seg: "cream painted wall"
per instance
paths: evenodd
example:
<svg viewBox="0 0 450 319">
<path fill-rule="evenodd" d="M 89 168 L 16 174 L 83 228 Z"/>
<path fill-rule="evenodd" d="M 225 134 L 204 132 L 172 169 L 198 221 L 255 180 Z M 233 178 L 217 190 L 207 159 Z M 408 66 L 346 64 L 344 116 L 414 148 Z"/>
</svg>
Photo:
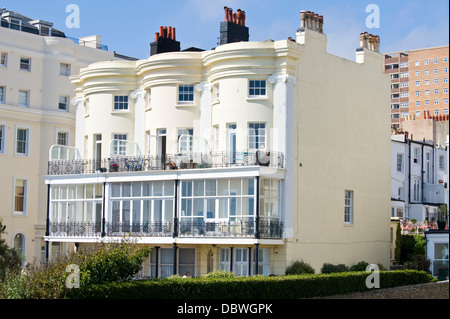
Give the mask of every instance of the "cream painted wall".
<svg viewBox="0 0 450 319">
<path fill-rule="evenodd" d="M 48 168 L 48 156 L 50 148 L 56 141 L 58 131 L 68 132 L 69 145 L 74 145 L 75 133 L 75 107 L 69 104 L 74 95 L 75 86 L 68 76 L 60 76 L 60 63 L 68 63 L 71 67 L 71 74 L 77 74 L 80 68 L 100 60 L 115 60 L 114 53 L 85 47 L 75 44 L 72 40 L 61 38 L 45 37 L 0 27 L 0 51 L 8 54 L 7 67 L 0 67 L 0 86 L 6 86 L 6 102 L 0 105 L 0 125 L 6 126 L 5 152 L 0 155 L 0 180 L 4 181 L 0 193 L 0 217 L 8 232 L 6 239 L 9 246 L 13 246 L 13 238 L 18 233 L 25 235 L 25 261 L 31 263 L 35 257 L 39 263 L 41 256 L 41 248 L 45 245 L 44 241 L 47 206 L 47 188 L 44 181 Z M 28 183 L 26 199 L 27 208 L 25 216 L 19 216 L 13 213 L 14 178 L 25 178 Z M 29 154 L 25 157 L 15 154 L 15 136 L 17 127 L 29 128 Z M 18 90 L 26 90 L 30 92 L 30 107 L 18 106 Z M 31 58 L 31 72 L 21 71 L 19 66 L 21 57 Z M 59 95 L 68 96 L 68 111 L 58 110 Z"/>
<path fill-rule="evenodd" d="M 303 259 L 319 271 L 325 262 L 336 264 L 341 263 L 349 265 L 364 260 L 370 263 L 380 263 L 389 266 L 390 165 L 389 108 L 389 79 L 382 72 L 382 55 L 368 50 L 364 52 L 365 62 L 360 64 L 327 54 L 314 47 L 324 47 L 325 36 L 312 31 L 307 30 L 307 34 L 298 34 L 297 38 L 305 37 L 304 55 L 300 61 L 297 77 L 296 125 L 297 147 L 296 201 L 294 219 L 294 235 L 287 245 L 287 260 Z M 345 190 L 354 191 L 354 221 L 351 226 L 344 223 L 344 202 Z M 327 70 L 320 73 L 316 70 Z"/>
</svg>

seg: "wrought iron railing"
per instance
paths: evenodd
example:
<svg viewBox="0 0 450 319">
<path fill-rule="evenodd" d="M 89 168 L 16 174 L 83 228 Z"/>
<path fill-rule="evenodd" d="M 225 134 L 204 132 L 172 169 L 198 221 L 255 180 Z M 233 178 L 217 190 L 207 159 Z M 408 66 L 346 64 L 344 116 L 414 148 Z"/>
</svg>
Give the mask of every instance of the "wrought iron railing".
<svg viewBox="0 0 450 319">
<path fill-rule="evenodd" d="M 256 236 L 256 231 L 259 230 L 259 238 L 282 238 L 283 226 L 280 220 L 261 218 L 257 230 L 255 220 L 250 218 L 243 218 L 241 219 L 231 219 L 227 221 L 216 222 L 212 222 L 205 220 L 193 220 L 181 219 L 177 224 L 173 221 L 135 223 L 125 222 L 106 222 L 103 230 L 101 222 L 50 222 L 49 226 L 50 236 L 59 237 L 101 237 L 103 234 L 111 237 L 129 235 L 143 237 L 171 237 L 175 236 L 182 237 L 247 237 L 252 238 Z"/>
<path fill-rule="evenodd" d="M 255 166 L 265 166 L 275 168 L 285 168 L 285 161 L 284 154 L 280 152 L 266 151 L 262 152 L 258 151 L 254 152 L 245 151 L 241 152 L 196 153 L 169 155 L 142 156 L 130 157 L 123 156 L 113 157 L 106 159 L 53 160 L 48 162 L 48 175 L 86 174 L 102 172 L 128 172 L 161 170 L 184 169 L 198 169 L 224 167 Z"/>
<path fill-rule="evenodd" d="M 49 229 L 51 236 L 60 237 L 100 237 L 102 229 L 100 222 L 49 222 Z"/>
</svg>

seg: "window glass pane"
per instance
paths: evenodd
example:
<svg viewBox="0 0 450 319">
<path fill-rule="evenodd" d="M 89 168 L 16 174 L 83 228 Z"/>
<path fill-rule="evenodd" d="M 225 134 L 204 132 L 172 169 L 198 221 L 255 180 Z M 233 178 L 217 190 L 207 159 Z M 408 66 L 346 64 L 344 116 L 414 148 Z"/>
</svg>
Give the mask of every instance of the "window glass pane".
<svg viewBox="0 0 450 319">
<path fill-rule="evenodd" d="M 194 196 L 204 196 L 204 181 L 202 180 L 195 180 L 194 183 Z"/>
<path fill-rule="evenodd" d="M 122 197 L 130 197 L 131 185 L 131 183 L 122 183 Z"/>
<path fill-rule="evenodd" d="M 133 197 L 140 197 L 141 195 L 141 189 L 142 183 L 136 182 L 132 184 L 132 187 Z"/>
<path fill-rule="evenodd" d="M 218 195 L 220 196 L 229 195 L 229 191 L 228 184 L 229 180 L 227 179 L 221 179 L 219 180 L 218 181 Z"/>
<path fill-rule="evenodd" d="M 167 196 L 173 196 L 174 194 L 174 182 L 170 181 L 166 181 L 165 183 L 164 181 L 164 195 Z"/>
<path fill-rule="evenodd" d="M 204 216 L 204 199 L 194 199 L 193 202 L 194 207 L 193 208 L 193 216 L 200 217 Z"/>
<path fill-rule="evenodd" d="M 206 180 L 205 183 L 205 188 L 206 196 L 215 196 L 216 194 L 216 180 Z"/>
<path fill-rule="evenodd" d="M 231 195 L 241 195 L 241 179 L 231 179 L 230 182 L 230 191 Z"/>
</svg>

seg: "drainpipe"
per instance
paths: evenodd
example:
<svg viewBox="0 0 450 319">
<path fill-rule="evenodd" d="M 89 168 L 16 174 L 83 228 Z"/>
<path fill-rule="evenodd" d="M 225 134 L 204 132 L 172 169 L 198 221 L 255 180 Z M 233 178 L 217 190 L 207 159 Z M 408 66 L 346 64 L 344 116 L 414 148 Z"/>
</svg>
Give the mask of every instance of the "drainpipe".
<svg viewBox="0 0 450 319">
<path fill-rule="evenodd" d="M 50 206 L 50 190 L 51 192 L 50 184 L 48 184 L 47 204 L 47 210 L 46 225 L 46 229 L 45 236 L 49 236 L 50 234 L 49 228 L 50 226 L 49 214 Z M 48 262 L 49 252 L 49 242 L 47 241 L 45 241 L 46 245 L 46 262 Z"/>
<path fill-rule="evenodd" d="M 178 210 L 177 206 L 178 202 L 178 184 L 179 182 L 177 178 L 175 181 L 175 194 L 174 201 L 175 199 L 174 208 L 174 221 L 173 238 L 179 237 L 178 236 Z"/>
<path fill-rule="evenodd" d="M 411 141 L 412 140 L 408 139 L 407 142 L 409 145 L 409 152 L 408 159 L 409 163 L 408 168 L 408 217 L 409 215 L 409 211 L 411 199 L 411 152 L 412 148 Z"/>
<path fill-rule="evenodd" d="M 160 247 L 158 246 L 156 246 L 154 247 L 156 252 L 155 251 L 156 257 L 156 265 L 155 274 L 155 278 L 158 278 L 159 274 L 159 270 L 158 272 L 159 266 L 159 251 Z"/>
<path fill-rule="evenodd" d="M 105 212 L 105 196 L 106 192 L 105 190 L 106 186 L 106 182 L 104 180 L 103 185 L 103 195 L 102 212 L 102 231 L 101 236 L 102 238 L 105 237 L 106 234 L 105 229 L 106 225 Z"/>
<path fill-rule="evenodd" d="M 259 265 L 259 243 L 255 243 L 255 275 L 258 275 L 259 273 L 259 269 L 258 271 Z"/>
<path fill-rule="evenodd" d="M 259 183 L 260 185 L 260 177 L 258 176 L 256 176 L 256 208 L 255 227 L 255 238 L 258 239 L 260 238 L 259 226 L 260 220 L 259 201 L 260 199 L 259 189 L 260 189 Z"/>
<path fill-rule="evenodd" d="M 233 272 L 233 247 L 231 247 L 230 250 L 230 272 Z"/>
<path fill-rule="evenodd" d="M 425 174 L 424 167 L 424 160 L 425 162 L 424 155 L 424 148 L 425 138 L 423 139 L 422 148 L 422 154 L 421 173 L 422 180 L 421 183 L 421 204 L 423 204 L 424 198 L 424 178 Z"/>
<path fill-rule="evenodd" d="M 173 275 L 177 274 L 177 248 L 178 248 L 176 243 L 173 243 Z"/>
</svg>

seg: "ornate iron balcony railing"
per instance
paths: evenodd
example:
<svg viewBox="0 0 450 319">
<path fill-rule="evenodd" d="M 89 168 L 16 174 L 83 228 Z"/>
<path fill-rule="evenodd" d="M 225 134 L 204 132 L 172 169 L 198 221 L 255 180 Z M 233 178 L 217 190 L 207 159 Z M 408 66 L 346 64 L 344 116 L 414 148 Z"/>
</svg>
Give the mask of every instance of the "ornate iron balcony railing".
<svg viewBox="0 0 450 319">
<path fill-rule="evenodd" d="M 198 153 L 194 153 L 170 155 L 151 155 L 132 157 L 120 156 L 97 160 L 93 159 L 63 160 L 53 160 L 48 162 L 48 175 L 86 174 L 97 173 L 101 172 L 105 173 L 146 171 L 180 169 L 198 169 L 224 167 L 255 166 L 264 166 L 283 169 L 285 168 L 285 161 L 284 154 L 280 152 L 266 151 L 244 151 L 238 152 Z"/>
<path fill-rule="evenodd" d="M 125 222 L 106 222 L 103 230 L 101 222 L 50 222 L 49 225 L 50 236 L 57 237 L 100 237 L 103 235 L 111 237 L 129 235 L 143 237 L 174 237 L 175 235 L 179 237 L 233 237 L 252 238 L 256 236 L 256 221 L 252 218 L 231 219 L 227 221 L 216 222 L 212 222 L 205 220 L 182 219 L 178 223 L 170 221 L 135 223 Z M 278 219 L 261 218 L 258 224 L 259 238 L 281 238 L 283 234 L 283 223 Z"/>
</svg>

